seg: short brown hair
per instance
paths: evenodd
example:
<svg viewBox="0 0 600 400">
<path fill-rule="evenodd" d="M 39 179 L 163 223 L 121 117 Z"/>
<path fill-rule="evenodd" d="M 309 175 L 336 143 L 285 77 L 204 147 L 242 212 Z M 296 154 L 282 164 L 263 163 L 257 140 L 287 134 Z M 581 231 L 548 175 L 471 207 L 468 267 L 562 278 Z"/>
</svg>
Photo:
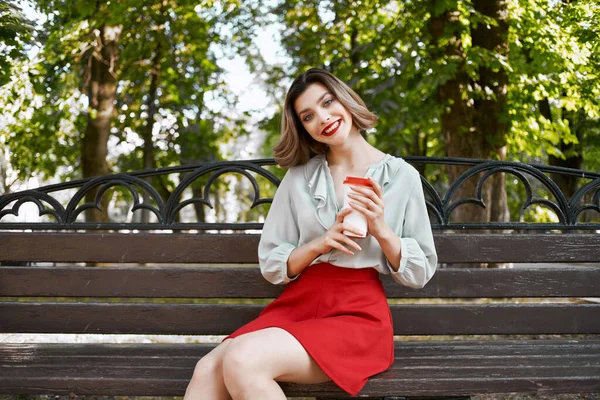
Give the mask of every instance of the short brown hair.
<svg viewBox="0 0 600 400">
<path fill-rule="evenodd" d="M 322 83 L 349 112 L 352 116 L 353 123 L 359 131 L 363 132 L 373 127 L 377 119 L 376 115 L 368 110 L 363 100 L 347 85 L 327 70 L 316 68 L 311 68 L 296 78 L 288 90 L 284 104 L 282 123 L 281 136 L 274 148 L 274 158 L 280 166 L 287 168 L 297 165 L 305 164 L 309 159 L 318 154 L 324 154 L 329 147 L 325 144 L 314 140 L 306 131 L 295 111 L 294 104 L 297 98 L 313 83 Z"/>
</svg>

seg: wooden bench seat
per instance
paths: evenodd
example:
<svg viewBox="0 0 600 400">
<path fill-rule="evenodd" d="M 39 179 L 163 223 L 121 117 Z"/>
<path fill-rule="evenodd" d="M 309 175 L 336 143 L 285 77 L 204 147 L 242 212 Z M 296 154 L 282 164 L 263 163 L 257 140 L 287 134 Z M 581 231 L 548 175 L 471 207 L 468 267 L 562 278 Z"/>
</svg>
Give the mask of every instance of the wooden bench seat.
<svg viewBox="0 0 600 400">
<path fill-rule="evenodd" d="M 569 340 L 433 341 L 397 342 L 395 353 L 396 361 L 391 369 L 371 379 L 363 390 L 360 396 L 383 397 L 393 392 L 412 396 L 469 395 L 474 393 L 521 392 L 595 392 L 600 386 L 600 340 Z M 215 346 L 208 344 L 9 344 L 0 346 L 0 356 L 2 360 L 1 386 L 3 393 L 62 394 L 90 394 L 178 396 L 184 393 L 196 361 Z M 288 396 L 306 396 L 323 397 L 340 396 L 341 392 L 333 383 L 314 385 L 282 384 Z"/>
<path fill-rule="evenodd" d="M 534 268 L 440 268 L 425 289 L 413 290 L 394 283 L 388 275 L 382 277 L 391 307 L 397 339 L 394 365 L 388 371 L 371 378 L 359 396 L 377 398 L 389 396 L 426 397 L 467 396 L 480 393 L 569 393 L 600 392 L 600 304 L 582 299 L 600 297 L 600 267 L 553 267 L 550 263 L 592 263 L 600 261 L 600 234 L 477 234 L 435 233 L 435 239 L 441 263 L 520 262 L 540 264 Z M 89 333 L 195 335 L 225 335 L 257 316 L 267 302 L 284 289 L 265 282 L 256 265 L 257 235 L 239 234 L 224 235 L 169 233 L 118 234 L 114 233 L 0 233 L 0 333 Z M 182 396 L 197 360 L 216 345 L 212 344 L 116 344 L 0 343 L 0 394 L 42 394 Z M 333 383 L 314 385 L 281 384 L 289 397 L 347 398 Z M 76 263 L 102 263 L 89 268 Z"/>
</svg>

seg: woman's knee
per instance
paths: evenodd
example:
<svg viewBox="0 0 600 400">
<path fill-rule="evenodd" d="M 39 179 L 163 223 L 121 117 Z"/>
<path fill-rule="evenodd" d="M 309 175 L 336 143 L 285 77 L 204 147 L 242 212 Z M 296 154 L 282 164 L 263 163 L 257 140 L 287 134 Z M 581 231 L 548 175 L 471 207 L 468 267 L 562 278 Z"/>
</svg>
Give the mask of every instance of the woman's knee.
<svg viewBox="0 0 600 400">
<path fill-rule="evenodd" d="M 230 341 L 226 341 L 203 357 L 197 362 L 193 372 L 192 380 L 198 381 L 207 379 L 212 381 L 214 378 L 222 379 L 223 361 L 223 357 Z"/>
<path fill-rule="evenodd" d="M 250 371 L 256 370 L 256 364 L 257 356 L 256 351 L 258 350 L 252 342 L 241 337 L 235 339 L 227 349 L 223 356 L 222 365 L 222 370 L 224 375 L 239 374 L 243 372 L 245 376 Z"/>
<path fill-rule="evenodd" d="M 252 341 L 241 340 L 241 337 L 235 339 L 234 343 L 228 348 L 223 358 L 222 373 L 223 371 L 223 381 L 230 394 L 235 398 L 239 397 L 244 399 L 248 394 L 267 393 L 273 381 L 268 375 L 263 367 L 258 364 L 259 357 L 257 353 L 260 350 L 253 347 Z"/>
<path fill-rule="evenodd" d="M 216 378 L 222 374 L 222 361 L 221 361 L 210 355 L 206 355 L 197 362 L 193 372 L 192 381 L 196 381 L 211 380 Z"/>
</svg>

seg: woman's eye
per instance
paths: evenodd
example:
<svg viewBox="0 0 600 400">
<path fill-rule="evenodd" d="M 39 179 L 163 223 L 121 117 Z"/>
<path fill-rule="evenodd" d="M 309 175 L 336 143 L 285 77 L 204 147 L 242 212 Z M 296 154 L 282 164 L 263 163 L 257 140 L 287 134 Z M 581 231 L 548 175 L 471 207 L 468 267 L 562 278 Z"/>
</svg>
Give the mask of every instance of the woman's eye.
<svg viewBox="0 0 600 400">
<path fill-rule="evenodd" d="M 310 114 L 308 114 L 303 117 L 303 121 L 305 122 L 309 121 L 312 117 L 312 115 Z"/>
<path fill-rule="evenodd" d="M 329 99 L 325 101 L 324 104 L 325 106 L 329 106 L 333 101 L 333 99 Z"/>
</svg>

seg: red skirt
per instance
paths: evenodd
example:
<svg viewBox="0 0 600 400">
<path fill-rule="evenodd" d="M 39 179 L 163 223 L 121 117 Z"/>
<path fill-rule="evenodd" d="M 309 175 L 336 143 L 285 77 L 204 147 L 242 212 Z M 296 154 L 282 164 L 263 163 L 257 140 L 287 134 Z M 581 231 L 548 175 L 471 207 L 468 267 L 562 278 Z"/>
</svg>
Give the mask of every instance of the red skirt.
<svg viewBox="0 0 600 400">
<path fill-rule="evenodd" d="M 391 315 L 386 296 L 377 271 L 373 268 L 359 269 L 342 268 L 326 263 L 321 263 L 307 267 L 296 280 L 289 283 L 281 295 L 267 306 L 256 319 L 243 326 L 224 339 L 234 338 L 243 334 L 271 327 L 277 327 L 285 330 L 294 336 L 335 384 L 351 395 L 357 395 L 371 376 L 383 372 L 391 366 L 394 360 L 393 329 Z"/>
</svg>

